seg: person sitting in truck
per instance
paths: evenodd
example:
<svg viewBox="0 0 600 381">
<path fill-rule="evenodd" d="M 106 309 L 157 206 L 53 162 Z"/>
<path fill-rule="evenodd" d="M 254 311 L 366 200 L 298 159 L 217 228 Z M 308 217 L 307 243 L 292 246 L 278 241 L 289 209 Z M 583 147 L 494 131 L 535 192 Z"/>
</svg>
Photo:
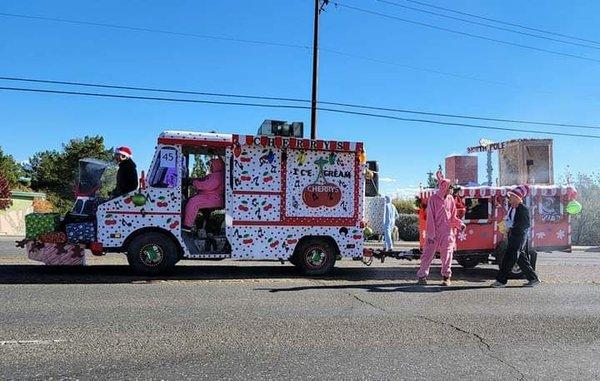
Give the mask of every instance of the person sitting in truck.
<svg viewBox="0 0 600 381">
<path fill-rule="evenodd" d="M 117 197 L 128 193 L 137 189 L 138 187 L 138 176 L 135 162 L 132 159 L 132 151 L 130 147 L 122 146 L 115 149 L 115 159 L 117 162 L 119 167 L 117 173 L 116 186 L 112 193 L 112 197 Z"/>
<path fill-rule="evenodd" d="M 199 211 L 203 210 L 220 209 L 224 207 L 224 197 L 225 165 L 222 159 L 217 157 L 210 160 L 210 173 L 202 178 L 193 180 L 192 183 L 197 193 L 192 197 L 190 197 L 185 208 L 183 231 L 192 231 L 195 227 L 195 222 Z"/>
</svg>

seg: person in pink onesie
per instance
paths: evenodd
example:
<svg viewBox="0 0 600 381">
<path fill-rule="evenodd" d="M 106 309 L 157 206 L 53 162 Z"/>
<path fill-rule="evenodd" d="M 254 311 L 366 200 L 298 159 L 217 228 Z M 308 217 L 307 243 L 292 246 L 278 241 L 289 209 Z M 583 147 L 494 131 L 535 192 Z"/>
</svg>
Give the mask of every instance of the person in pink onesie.
<svg viewBox="0 0 600 381">
<path fill-rule="evenodd" d="M 194 196 L 189 199 L 185 208 L 184 222 L 183 230 L 190 230 L 194 227 L 196 218 L 199 211 L 203 209 L 220 209 L 224 207 L 224 182 L 225 178 L 224 167 L 224 162 L 219 158 L 215 158 L 210 161 L 210 173 L 202 178 L 193 181 L 193 185 L 197 192 Z"/>
<path fill-rule="evenodd" d="M 417 275 L 419 284 L 427 284 L 427 277 L 429 273 L 431 263 L 435 256 L 435 252 L 439 252 L 442 264 L 441 270 L 441 274 L 443 278 L 443 285 L 450 285 L 451 271 L 451 264 L 455 247 L 455 237 L 456 229 L 464 229 L 465 226 L 457 215 L 455 201 L 451 194 L 450 180 L 443 177 L 441 171 L 438 171 L 436 175 L 438 180 L 438 189 L 436 193 L 429 198 L 426 213 L 426 220 L 425 243 L 420 265 Z"/>
</svg>

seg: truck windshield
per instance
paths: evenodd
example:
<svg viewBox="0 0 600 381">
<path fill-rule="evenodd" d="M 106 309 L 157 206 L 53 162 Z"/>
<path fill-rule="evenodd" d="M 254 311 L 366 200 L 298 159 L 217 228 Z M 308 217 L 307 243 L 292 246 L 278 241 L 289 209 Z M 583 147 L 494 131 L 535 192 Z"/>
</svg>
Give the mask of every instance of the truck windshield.
<svg viewBox="0 0 600 381">
<path fill-rule="evenodd" d="M 176 149 L 172 147 L 165 147 L 161 148 L 158 156 L 155 161 L 154 167 L 152 171 L 149 183 L 151 187 L 166 188 L 172 188 L 177 186 L 178 178 L 177 164 L 178 160 L 178 153 Z"/>
</svg>

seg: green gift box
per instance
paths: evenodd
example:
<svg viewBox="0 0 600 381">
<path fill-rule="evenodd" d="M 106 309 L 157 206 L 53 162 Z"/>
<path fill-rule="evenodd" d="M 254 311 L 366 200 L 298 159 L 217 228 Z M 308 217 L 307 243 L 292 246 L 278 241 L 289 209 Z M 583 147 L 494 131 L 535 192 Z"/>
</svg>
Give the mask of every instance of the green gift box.
<svg viewBox="0 0 600 381">
<path fill-rule="evenodd" d="M 26 238 L 31 239 L 36 239 L 40 234 L 53 232 L 57 231 L 59 226 L 60 220 L 60 214 L 56 213 L 32 213 L 25 216 L 26 234 Z"/>
</svg>

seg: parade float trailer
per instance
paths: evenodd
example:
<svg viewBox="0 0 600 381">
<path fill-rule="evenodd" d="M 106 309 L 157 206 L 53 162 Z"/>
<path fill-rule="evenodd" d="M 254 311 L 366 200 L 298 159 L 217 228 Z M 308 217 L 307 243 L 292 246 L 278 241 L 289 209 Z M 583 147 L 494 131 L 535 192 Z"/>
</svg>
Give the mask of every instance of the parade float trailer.
<svg viewBox="0 0 600 381">
<path fill-rule="evenodd" d="M 82 250 L 90 250 L 95 256 L 112 252 L 125 253 L 130 264 L 137 273 L 157 274 L 169 269 L 182 259 L 287 260 L 299 267 L 305 274 L 314 275 L 329 273 L 338 258 L 363 258 L 364 199 L 365 153 L 361 142 L 310 140 L 292 136 L 251 136 L 175 131 L 167 131 L 160 134 L 147 178 L 143 175 L 138 190 L 106 201 L 95 199 L 93 192 L 79 197 L 76 206 L 78 218 L 60 222 L 56 215 L 32 215 L 30 234 L 26 243 L 30 258 L 53 264 L 83 264 Z M 209 210 L 211 215 L 225 215 L 222 227 L 192 235 L 182 230 L 182 219 L 190 181 L 189 171 L 190 155 L 220 156 L 225 162 L 225 210 Z M 87 183 L 87 188 L 93 189 L 100 176 L 94 175 Z M 381 252 L 366 251 L 370 259 Z M 64 262 L 50 262 L 57 257 L 63 258 Z"/>
<path fill-rule="evenodd" d="M 500 263 L 506 247 L 507 231 L 504 221 L 509 209 L 507 192 L 514 187 L 461 187 L 455 194 L 458 215 L 466 225 L 466 229 L 456 234 L 456 249 L 454 257 L 461 266 L 471 268 L 491 260 L 496 263 Z M 530 209 L 532 225 L 529 236 L 528 250 L 534 263 L 538 251 L 571 251 L 571 215 L 568 211 L 569 205 L 575 201 L 577 193 L 573 186 L 540 185 L 530 187 L 530 195 L 523 201 Z M 419 213 L 420 246 L 423 249 L 426 240 L 426 211 L 428 200 L 437 191 L 433 189 L 422 189 L 418 197 Z"/>
</svg>

